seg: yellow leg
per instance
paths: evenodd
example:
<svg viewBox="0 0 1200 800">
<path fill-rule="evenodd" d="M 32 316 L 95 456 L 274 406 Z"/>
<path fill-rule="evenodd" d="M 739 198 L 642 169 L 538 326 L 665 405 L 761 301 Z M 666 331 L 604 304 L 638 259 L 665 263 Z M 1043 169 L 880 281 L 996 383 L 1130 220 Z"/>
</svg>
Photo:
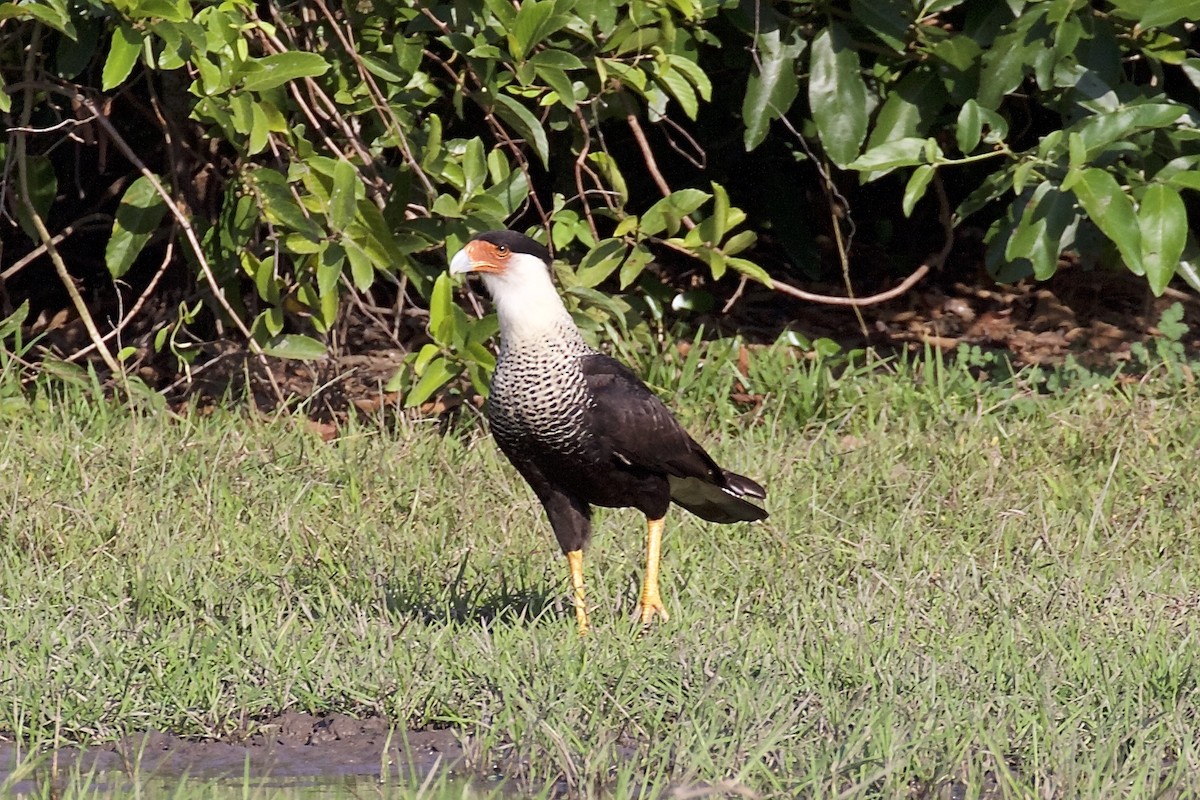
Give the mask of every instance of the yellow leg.
<svg viewBox="0 0 1200 800">
<path fill-rule="evenodd" d="M 590 627 L 585 604 L 585 594 L 583 572 L 583 550 L 575 550 L 566 553 L 569 567 L 576 616 L 580 636 L 588 633 Z"/>
<path fill-rule="evenodd" d="M 661 556 L 662 537 L 665 525 L 665 519 L 648 519 L 647 555 L 645 579 L 640 600 L 640 617 L 642 625 L 650 625 L 656 614 L 661 616 L 664 621 L 670 618 L 662 602 L 659 590 L 659 571 Z"/>
</svg>

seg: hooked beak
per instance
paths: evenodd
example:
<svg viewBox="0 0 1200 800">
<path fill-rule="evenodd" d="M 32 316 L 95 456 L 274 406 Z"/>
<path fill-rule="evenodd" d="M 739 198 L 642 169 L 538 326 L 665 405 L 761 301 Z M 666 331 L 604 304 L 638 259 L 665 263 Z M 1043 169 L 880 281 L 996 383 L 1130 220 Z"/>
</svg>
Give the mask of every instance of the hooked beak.
<svg viewBox="0 0 1200 800">
<path fill-rule="evenodd" d="M 467 274 L 475 272 L 490 273 L 499 273 L 503 271 L 504 267 L 494 255 L 492 246 L 485 242 L 474 240 L 467 243 L 451 260 L 449 264 L 449 275 Z"/>
</svg>

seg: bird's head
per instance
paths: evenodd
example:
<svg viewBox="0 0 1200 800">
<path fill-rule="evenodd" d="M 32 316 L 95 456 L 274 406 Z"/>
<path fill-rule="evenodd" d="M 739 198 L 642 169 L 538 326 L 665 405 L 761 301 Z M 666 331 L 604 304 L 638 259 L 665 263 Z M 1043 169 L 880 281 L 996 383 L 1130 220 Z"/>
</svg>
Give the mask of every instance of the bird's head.
<svg viewBox="0 0 1200 800">
<path fill-rule="evenodd" d="M 573 323 L 556 290 L 550 274 L 551 257 L 548 249 L 526 235 L 507 230 L 480 233 L 469 241 L 449 262 L 450 275 L 480 275 L 497 309 L 502 341 L 515 342 L 558 335 L 565 329 L 574 329 Z"/>
<path fill-rule="evenodd" d="M 548 249 L 526 235 L 511 230 L 498 230 L 479 234 L 470 240 L 450 261 L 449 268 L 450 275 L 467 274 L 480 274 L 493 297 L 506 287 L 518 287 L 542 284 L 548 281 L 551 258 Z"/>
</svg>

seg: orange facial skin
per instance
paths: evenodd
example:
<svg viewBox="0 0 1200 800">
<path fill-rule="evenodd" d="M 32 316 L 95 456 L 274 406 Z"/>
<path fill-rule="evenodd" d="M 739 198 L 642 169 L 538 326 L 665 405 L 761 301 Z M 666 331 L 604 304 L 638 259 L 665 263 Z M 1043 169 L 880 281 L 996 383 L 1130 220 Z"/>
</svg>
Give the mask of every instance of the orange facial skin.
<svg viewBox="0 0 1200 800">
<path fill-rule="evenodd" d="M 471 266 L 471 271 L 499 274 L 505 271 L 507 259 L 511 256 L 510 248 L 505 245 L 498 245 L 478 239 L 470 242 L 464 248 L 470 260 Z"/>
</svg>

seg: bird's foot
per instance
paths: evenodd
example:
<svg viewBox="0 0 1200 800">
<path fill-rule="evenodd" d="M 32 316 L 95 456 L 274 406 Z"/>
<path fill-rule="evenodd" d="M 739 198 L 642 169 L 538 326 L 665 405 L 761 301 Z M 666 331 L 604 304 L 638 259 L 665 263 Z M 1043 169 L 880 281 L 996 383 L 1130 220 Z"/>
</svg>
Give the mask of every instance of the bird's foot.
<svg viewBox="0 0 1200 800">
<path fill-rule="evenodd" d="M 639 606 L 639 615 L 642 626 L 649 626 L 653 621 L 656 615 L 661 617 L 664 622 L 670 619 L 668 612 L 667 612 L 659 594 L 656 592 L 652 594 L 643 593 Z"/>
</svg>

